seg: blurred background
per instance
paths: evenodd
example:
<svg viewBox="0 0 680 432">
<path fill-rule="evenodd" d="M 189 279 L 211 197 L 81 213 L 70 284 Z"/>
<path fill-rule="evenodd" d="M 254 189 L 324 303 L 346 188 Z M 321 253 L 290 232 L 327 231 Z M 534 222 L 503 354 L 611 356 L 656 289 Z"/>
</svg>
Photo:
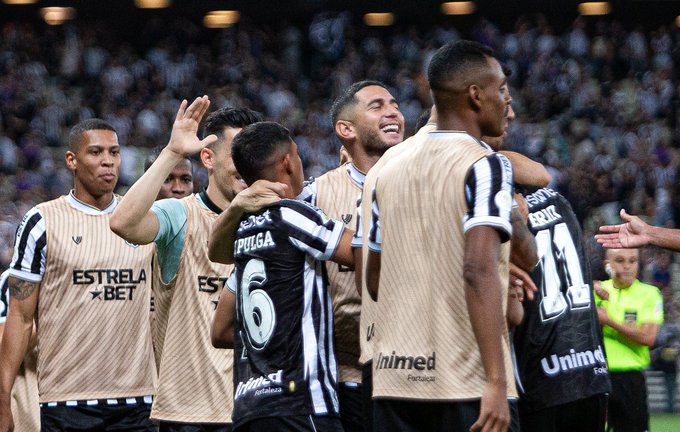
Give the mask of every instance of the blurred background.
<svg viewBox="0 0 680 432">
<path fill-rule="evenodd" d="M 78 0 L 1 0 L 0 5 L 0 270 L 9 264 L 18 219 L 34 204 L 67 193 L 73 181 L 63 161 L 69 127 L 89 117 L 103 117 L 116 127 L 122 145 L 121 193 L 141 175 L 143 162 L 150 149 L 166 142 L 180 99 L 208 94 L 214 107 L 248 106 L 291 129 L 298 143 L 307 176 L 317 176 L 337 165 L 339 144 L 334 136 L 328 112 L 333 99 L 354 80 L 376 79 L 387 84 L 406 117 L 408 136 L 421 112 L 431 104 L 425 72 L 432 53 L 442 44 L 460 38 L 473 39 L 491 46 L 512 72 L 510 82 L 516 116 L 505 145 L 544 163 L 553 175 L 552 185 L 570 200 L 583 226 L 594 277 L 603 279 L 602 252 L 592 237 L 600 224 L 619 222 L 618 211 L 622 207 L 656 225 L 680 226 L 680 0 L 625 0 L 587 3 L 569 0 L 480 0 L 463 2 L 364 0 L 290 0 L 286 1 L 236 0 Z M 658 286 L 664 295 L 667 324 L 661 335 L 680 334 L 680 255 L 647 248 L 642 255 L 642 280 Z M 196 188 L 204 186 L 205 175 L 196 163 Z"/>
</svg>

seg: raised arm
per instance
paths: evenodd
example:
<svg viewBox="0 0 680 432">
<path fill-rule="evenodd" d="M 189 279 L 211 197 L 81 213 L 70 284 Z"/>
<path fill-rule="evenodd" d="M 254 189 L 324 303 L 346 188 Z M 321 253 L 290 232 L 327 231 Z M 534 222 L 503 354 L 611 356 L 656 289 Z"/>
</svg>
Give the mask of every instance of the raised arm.
<svg viewBox="0 0 680 432">
<path fill-rule="evenodd" d="M 11 391 L 20 366 L 24 358 L 30 342 L 35 314 L 38 302 L 40 284 L 18 279 L 10 276 L 8 281 L 10 298 L 9 305 L 9 310 L 0 345 L 0 431 L 4 432 L 13 430 L 13 420 L 11 410 Z"/>
<path fill-rule="evenodd" d="M 624 223 L 616 225 L 601 226 L 599 229 L 601 233 L 595 235 L 595 239 L 604 247 L 609 249 L 624 248 L 636 248 L 647 245 L 653 245 L 678 252 L 680 252 L 680 230 L 660 227 L 651 226 L 638 217 L 627 213 L 624 209 L 621 209 L 620 216 Z"/>
<path fill-rule="evenodd" d="M 213 225 L 208 247 L 208 256 L 211 261 L 231 265 L 234 261 L 234 243 L 239 222 L 244 213 L 254 213 L 267 206 L 279 201 L 285 196 L 288 186 L 282 183 L 263 180 L 258 180 L 249 187 L 237 194 L 227 209 L 218 216 Z"/>
<path fill-rule="evenodd" d="M 159 224 L 156 215 L 150 209 L 162 185 L 177 163 L 186 157 L 195 153 L 216 140 L 216 136 L 211 135 L 201 140 L 197 137 L 198 126 L 210 103 L 207 96 L 196 98 L 187 108 L 187 100 L 182 101 L 178 110 L 169 142 L 152 165 L 130 189 L 118 205 L 112 215 L 110 221 L 110 227 L 118 235 L 128 241 L 138 244 L 147 244 L 153 242 L 159 230 Z"/>
</svg>

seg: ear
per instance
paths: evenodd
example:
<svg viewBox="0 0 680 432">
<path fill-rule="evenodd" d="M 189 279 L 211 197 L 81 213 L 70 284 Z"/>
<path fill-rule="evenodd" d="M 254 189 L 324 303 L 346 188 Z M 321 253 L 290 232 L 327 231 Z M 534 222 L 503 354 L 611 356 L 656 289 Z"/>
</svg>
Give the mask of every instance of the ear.
<svg viewBox="0 0 680 432">
<path fill-rule="evenodd" d="M 335 130 L 336 134 L 341 140 L 346 141 L 353 140 L 356 138 L 356 134 L 354 126 L 351 122 L 343 120 L 338 120 L 335 124 Z"/>
<path fill-rule="evenodd" d="M 213 150 L 205 147 L 200 150 L 200 158 L 202 163 L 206 169 L 213 169 L 216 162 L 215 163 L 216 156 Z"/>
<path fill-rule="evenodd" d="M 281 160 L 281 165 L 287 174 L 290 175 L 292 174 L 292 168 L 291 157 L 290 153 L 286 152 L 283 156 Z"/>
<path fill-rule="evenodd" d="M 476 84 L 472 84 L 468 86 L 467 92 L 472 106 L 476 111 L 480 110 L 482 105 L 481 100 L 481 94 L 482 92 L 480 87 Z"/>
<path fill-rule="evenodd" d="M 67 151 L 65 154 L 65 159 L 68 170 L 75 171 L 77 166 L 77 161 L 75 153 L 71 151 Z"/>
</svg>

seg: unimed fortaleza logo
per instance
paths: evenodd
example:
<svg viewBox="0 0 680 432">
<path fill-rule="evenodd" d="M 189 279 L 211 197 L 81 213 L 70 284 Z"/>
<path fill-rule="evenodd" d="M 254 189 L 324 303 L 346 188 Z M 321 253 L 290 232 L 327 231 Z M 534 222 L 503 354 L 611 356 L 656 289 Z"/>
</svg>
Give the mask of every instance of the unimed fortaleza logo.
<svg viewBox="0 0 680 432">
<path fill-rule="evenodd" d="M 376 369 L 400 369 L 417 370 L 421 371 L 426 370 L 434 370 L 436 367 L 436 354 L 434 351 L 431 356 L 422 356 L 400 355 L 395 352 L 397 351 L 392 351 L 392 353 L 385 355 L 381 352 L 378 355 L 378 359 L 376 365 Z"/>
<path fill-rule="evenodd" d="M 146 282 L 147 278 L 145 270 L 141 268 L 136 275 L 135 270 L 129 268 L 127 269 L 79 269 L 73 270 L 72 277 L 73 285 L 93 285 L 89 292 L 92 296 L 92 300 L 116 301 L 127 300 L 132 301 L 134 298 L 134 292 L 138 284 Z"/>
</svg>

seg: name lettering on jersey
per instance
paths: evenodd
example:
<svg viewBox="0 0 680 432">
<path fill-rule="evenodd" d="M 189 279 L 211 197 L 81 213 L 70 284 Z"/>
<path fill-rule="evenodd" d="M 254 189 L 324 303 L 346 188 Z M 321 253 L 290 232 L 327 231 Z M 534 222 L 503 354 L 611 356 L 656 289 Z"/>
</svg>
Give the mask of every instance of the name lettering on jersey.
<svg viewBox="0 0 680 432">
<path fill-rule="evenodd" d="M 145 269 L 140 269 L 139 273 L 135 278 L 134 269 L 75 269 L 72 274 L 72 281 L 74 285 L 97 285 L 89 291 L 92 296 L 92 300 L 96 299 L 106 301 L 133 300 L 133 294 L 138 284 L 145 283 L 147 279 Z"/>
<path fill-rule="evenodd" d="M 238 400 L 240 397 L 245 396 L 252 392 L 254 396 L 263 396 L 283 393 L 283 370 L 279 370 L 276 372 L 255 378 L 253 377 L 249 378 L 247 382 L 239 382 L 234 395 L 234 400 Z M 295 385 L 294 381 L 289 382 L 290 391 L 294 391 Z"/>
<path fill-rule="evenodd" d="M 214 293 L 223 288 L 228 279 L 227 277 L 203 276 L 197 276 L 198 288 L 198 292 Z"/>
<path fill-rule="evenodd" d="M 398 355 L 393 350 L 391 354 L 385 355 L 381 352 L 378 355 L 378 359 L 376 363 L 376 369 L 392 369 L 427 370 L 436 370 L 436 354 L 434 351 L 431 356 L 420 356 Z"/>
<path fill-rule="evenodd" d="M 268 222 L 272 223 L 270 212 L 271 211 L 267 210 L 259 215 L 251 215 L 245 220 L 239 223 L 239 231 L 258 226 L 261 226 Z"/>
<path fill-rule="evenodd" d="M 588 350 L 577 352 L 573 349 L 570 349 L 569 354 L 561 356 L 553 354 L 548 357 L 541 358 L 541 366 L 544 372 L 547 376 L 552 377 L 574 370 L 582 369 L 592 367 L 595 374 L 607 373 L 606 360 L 602 349 L 600 345 L 593 351 Z"/>
<path fill-rule="evenodd" d="M 555 191 L 547 189 L 541 189 L 530 195 L 525 196 L 527 203 L 530 208 L 545 202 L 551 198 L 559 195 Z"/>
<path fill-rule="evenodd" d="M 562 219 L 562 217 L 556 210 L 554 205 L 550 205 L 544 209 L 529 214 L 528 219 L 532 227 L 536 229 Z"/>
<path fill-rule="evenodd" d="M 234 246 L 234 254 L 237 255 L 244 253 L 253 252 L 262 249 L 270 248 L 275 246 L 272 236 L 270 231 L 257 233 L 257 234 L 236 240 Z"/>
</svg>

